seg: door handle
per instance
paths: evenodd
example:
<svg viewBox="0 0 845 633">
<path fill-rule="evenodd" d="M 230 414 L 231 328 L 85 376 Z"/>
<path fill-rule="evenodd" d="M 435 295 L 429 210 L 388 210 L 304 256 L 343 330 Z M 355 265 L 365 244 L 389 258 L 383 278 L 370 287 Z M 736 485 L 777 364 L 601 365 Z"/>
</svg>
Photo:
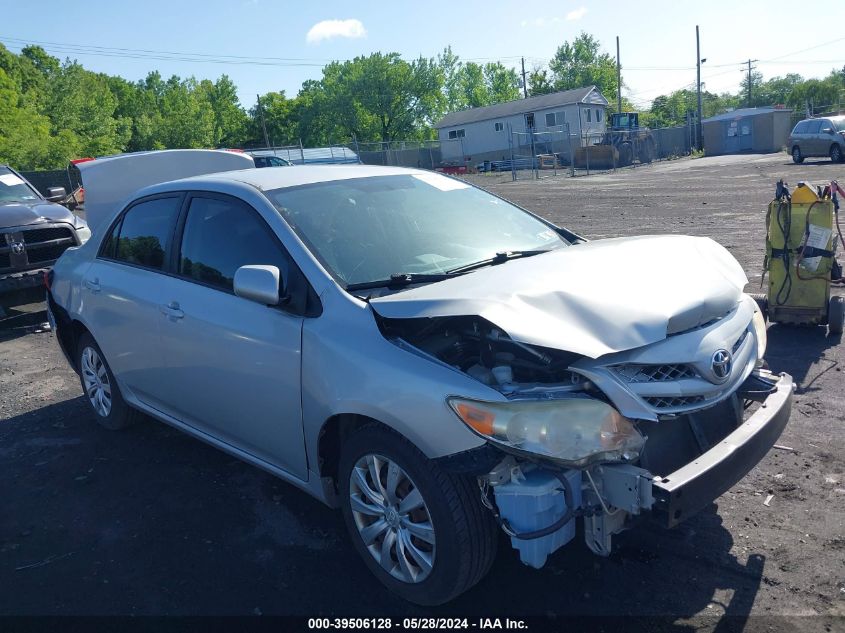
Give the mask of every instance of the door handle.
<svg viewBox="0 0 845 633">
<path fill-rule="evenodd" d="M 173 319 L 180 319 L 184 317 L 184 312 L 180 308 L 179 303 L 174 301 L 167 305 L 161 305 L 160 308 L 161 312 L 166 316 Z"/>
<path fill-rule="evenodd" d="M 99 279 L 97 278 L 91 280 L 85 280 L 85 286 L 91 291 L 96 293 L 100 291 Z"/>
</svg>

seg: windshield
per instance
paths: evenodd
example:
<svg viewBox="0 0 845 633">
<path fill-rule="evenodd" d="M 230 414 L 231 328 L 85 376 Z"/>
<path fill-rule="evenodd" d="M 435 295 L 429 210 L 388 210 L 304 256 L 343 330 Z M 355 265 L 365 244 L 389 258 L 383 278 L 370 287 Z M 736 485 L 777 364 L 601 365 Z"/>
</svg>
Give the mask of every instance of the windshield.
<svg viewBox="0 0 845 633">
<path fill-rule="evenodd" d="M 839 131 L 840 132 L 845 131 L 845 117 L 838 117 L 830 119 L 831 122 L 835 131 Z"/>
<path fill-rule="evenodd" d="M 6 167 L 0 167 L 0 204 L 5 204 L 21 202 L 27 202 L 41 199 L 38 195 L 18 176 Z"/>
<path fill-rule="evenodd" d="M 396 274 L 439 274 L 493 257 L 499 252 L 549 250 L 568 244 L 551 227 L 528 213 L 492 195 L 458 180 L 430 172 L 338 180 L 269 191 L 265 193 L 301 238 L 338 280 L 347 285 L 387 279 Z"/>
</svg>

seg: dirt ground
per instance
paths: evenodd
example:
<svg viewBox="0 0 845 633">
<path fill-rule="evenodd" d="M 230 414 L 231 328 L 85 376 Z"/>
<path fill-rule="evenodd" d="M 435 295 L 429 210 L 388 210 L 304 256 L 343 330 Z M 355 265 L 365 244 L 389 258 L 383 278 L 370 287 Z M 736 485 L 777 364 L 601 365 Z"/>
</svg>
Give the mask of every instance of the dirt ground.
<svg viewBox="0 0 845 633">
<path fill-rule="evenodd" d="M 349 545 L 339 516 L 294 488 L 166 426 L 150 421 L 118 434 L 98 428 L 81 397 L 78 379 L 68 366 L 50 333 L 37 332 L 40 305 L 25 307 L 32 318 L 13 312 L 0 333 L 0 615 L 38 614 L 229 615 L 273 614 L 361 616 L 392 615 L 635 615 L 660 616 L 677 631 L 716 627 L 716 618 L 727 613 L 742 625 L 747 616 L 776 630 L 842 630 L 845 619 L 845 389 L 842 378 L 843 347 L 822 328 L 800 329 L 771 325 L 767 358 L 772 369 L 792 373 L 798 385 L 792 419 L 779 443 L 793 450 L 773 450 L 747 477 L 704 512 L 671 531 L 646 523 L 616 538 L 616 552 L 606 560 L 590 554 L 580 539 L 555 554 L 541 571 L 524 568 L 503 538 L 494 570 L 478 586 L 449 605 L 434 610 L 412 607 L 391 596 L 370 576 Z M 728 248 L 745 267 L 754 291 L 759 285 L 764 239 L 764 210 L 778 178 L 818 183 L 845 176 L 845 166 L 822 161 L 793 166 L 784 154 L 686 159 L 588 177 L 511 182 L 509 175 L 472 176 L 471 180 L 589 238 L 651 233 L 682 233 L 710 236 Z"/>
</svg>

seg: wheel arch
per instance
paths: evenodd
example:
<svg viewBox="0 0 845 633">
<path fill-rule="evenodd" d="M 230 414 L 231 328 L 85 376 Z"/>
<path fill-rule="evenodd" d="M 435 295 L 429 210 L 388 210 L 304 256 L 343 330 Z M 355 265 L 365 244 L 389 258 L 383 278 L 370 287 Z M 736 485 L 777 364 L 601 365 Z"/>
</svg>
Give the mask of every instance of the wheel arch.
<svg viewBox="0 0 845 633">
<path fill-rule="evenodd" d="M 78 371 L 79 369 L 77 365 L 78 361 L 78 345 L 80 340 L 84 334 L 88 334 L 94 338 L 89 329 L 79 320 L 73 319 L 71 322 L 68 336 L 69 352 L 73 361 L 74 368 Z"/>
<path fill-rule="evenodd" d="M 317 436 L 317 472 L 324 483 L 324 488 L 329 487 L 336 495 L 338 488 L 338 473 L 342 449 L 346 439 L 359 429 L 369 426 L 379 427 L 404 439 L 414 445 L 412 441 L 394 428 L 370 416 L 354 413 L 339 413 L 331 416 L 323 424 Z"/>
</svg>

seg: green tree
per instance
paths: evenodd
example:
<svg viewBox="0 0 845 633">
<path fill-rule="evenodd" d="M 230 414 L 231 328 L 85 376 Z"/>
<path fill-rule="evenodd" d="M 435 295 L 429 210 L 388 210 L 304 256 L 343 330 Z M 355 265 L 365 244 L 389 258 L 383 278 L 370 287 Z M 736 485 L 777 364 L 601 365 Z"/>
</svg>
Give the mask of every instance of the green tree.
<svg viewBox="0 0 845 633">
<path fill-rule="evenodd" d="M 198 86 L 200 97 L 206 100 L 211 109 L 213 119 L 212 138 L 212 146 L 216 147 L 237 145 L 243 143 L 248 123 L 248 117 L 240 105 L 237 93 L 237 88 L 230 78 L 224 74 L 213 83 L 209 80 L 202 80 Z"/>
<path fill-rule="evenodd" d="M 553 81 L 549 76 L 549 71 L 539 67 L 535 67 L 528 75 L 527 81 L 528 85 L 528 91 L 530 96 L 536 96 L 553 92 L 555 91 Z"/>
<path fill-rule="evenodd" d="M 608 54 L 600 52 L 600 43 L 595 37 L 583 32 L 571 42 L 565 42 L 557 50 L 549 65 L 553 78 L 553 85 L 555 90 L 568 90 L 594 85 L 610 100 L 617 91 L 617 77 L 615 60 Z"/>
<path fill-rule="evenodd" d="M 398 53 L 374 53 L 366 57 L 360 57 L 344 62 L 334 62 L 323 68 L 323 77 L 318 86 L 310 86 L 311 106 L 331 113 L 333 121 L 321 120 L 325 132 L 345 137 L 354 136 L 360 140 L 378 140 L 386 142 L 398 139 L 418 138 L 430 134 L 430 126 L 443 110 L 445 97 L 442 92 L 443 75 L 435 60 L 421 57 L 409 63 L 401 58 Z"/>
<path fill-rule="evenodd" d="M 437 58 L 437 62 L 443 76 L 443 91 L 445 99 L 444 105 L 448 112 L 460 110 L 466 107 L 461 88 L 461 72 L 462 63 L 457 55 L 453 53 L 451 46 L 447 46 Z"/>
<path fill-rule="evenodd" d="M 210 104 L 198 89 L 198 84 L 195 78 L 181 79 L 177 76 L 173 76 L 165 82 L 160 102 L 161 118 L 154 132 L 155 140 L 166 148 L 206 148 L 214 146 L 214 114 Z"/>
<path fill-rule="evenodd" d="M 283 91 L 267 93 L 261 97 L 261 105 L 263 109 L 269 140 L 272 145 L 293 145 L 298 143 L 300 135 L 299 116 L 301 108 L 298 108 L 297 99 L 288 99 Z M 264 145 L 263 129 L 260 114 L 257 105 L 250 110 L 249 128 L 248 135 L 250 142 L 259 145 Z"/>
<path fill-rule="evenodd" d="M 484 71 L 483 67 L 478 64 L 471 62 L 463 64 L 459 72 L 459 80 L 461 99 L 464 108 L 469 108 L 485 106 L 491 104 L 491 98 L 488 87 L 485 81 Z"/>
<path fill-rule="evenodd" d="M 47 108 L 51 120 L 53 133 L 57 134 L 61 131 L 67 131 L 77 139 L 76 151 L 87 156 L 107 155 L 124 151 L 131 135 L 131 122 L 122 117 L 115 118 L 117 100 L 109 88 L 107 76 L 86 71 L 79 63 L 67 61 L 50 81 Z"/>
<path fill-rule="evenodd" d="M 493 104 L 516 100 L 522 96 L 520 90 L 519 77 L 514 68 L 507 68 L 499 62 L 491 62 L 484 65 L 484 77 L 489 97 L 489 104 Z"/>
</svg>

